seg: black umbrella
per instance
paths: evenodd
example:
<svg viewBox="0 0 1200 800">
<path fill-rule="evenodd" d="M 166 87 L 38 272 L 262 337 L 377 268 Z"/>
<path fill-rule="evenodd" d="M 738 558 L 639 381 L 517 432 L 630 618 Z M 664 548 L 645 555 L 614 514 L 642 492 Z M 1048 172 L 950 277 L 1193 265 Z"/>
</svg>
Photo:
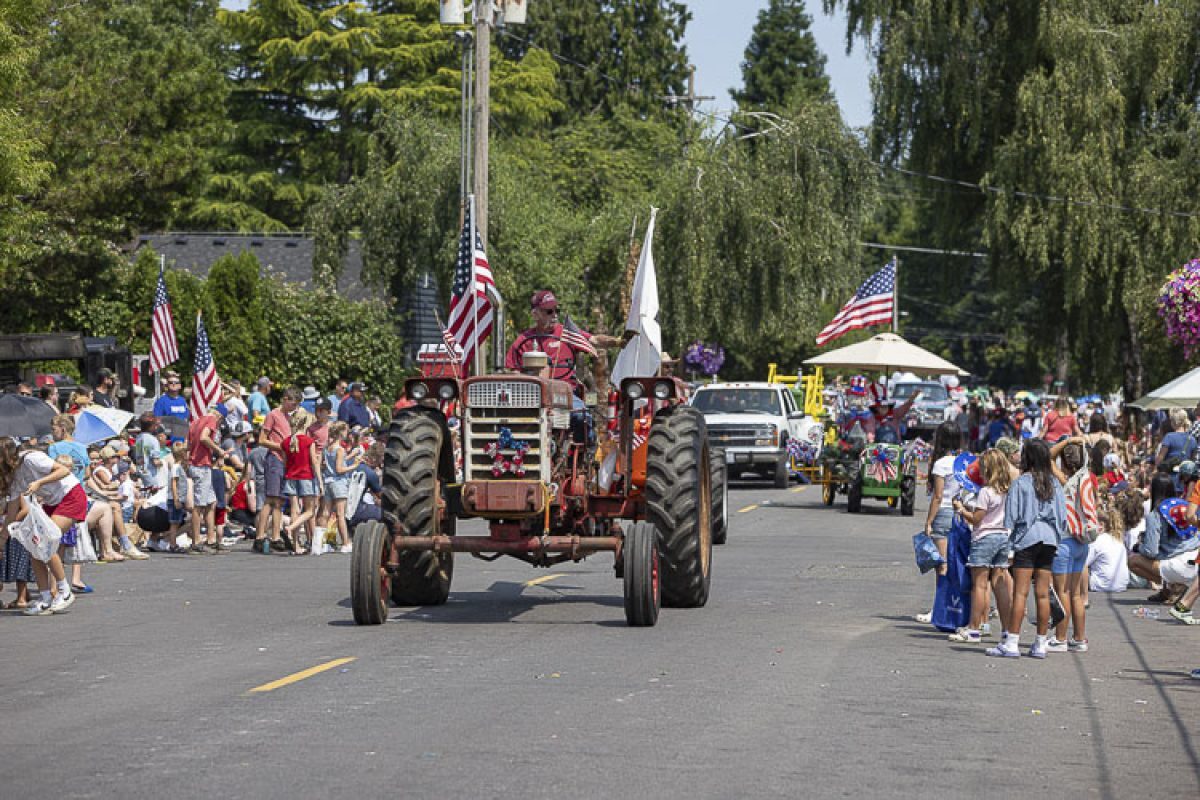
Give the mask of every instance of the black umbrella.
<svg viewBox="0 0 1200 800">
<path fill-rule="evenodd" d="M 18 438 L 29 438 L 50 435 L 50 422 L 56 415 L 53 409 L 40 399 L 14 394 L 2 394 L 0 398 L 0 436 Z"/>
<path fill-rule="evenodd" d="M 158 418 L 158 422 L 172 439 L 183 439 L 187 437 L 189 426 L 187 420 L 174 416 L 168 415 L 164 415 Z"/>
</svg>

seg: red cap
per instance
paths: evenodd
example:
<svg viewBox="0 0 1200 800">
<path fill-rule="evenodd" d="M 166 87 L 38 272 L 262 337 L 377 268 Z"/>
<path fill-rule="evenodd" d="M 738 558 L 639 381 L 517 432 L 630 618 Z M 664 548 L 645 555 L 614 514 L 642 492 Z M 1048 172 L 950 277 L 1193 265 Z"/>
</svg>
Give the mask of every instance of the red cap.
<svg viewBox="0 0 1200 800">
<path fill-rule="evenodd" d="M 557 297 L 549 290 L 540 290 L 533 293 L 531 300 L 531 308 L 549 310 L 558 308 Z"/>
</svg>

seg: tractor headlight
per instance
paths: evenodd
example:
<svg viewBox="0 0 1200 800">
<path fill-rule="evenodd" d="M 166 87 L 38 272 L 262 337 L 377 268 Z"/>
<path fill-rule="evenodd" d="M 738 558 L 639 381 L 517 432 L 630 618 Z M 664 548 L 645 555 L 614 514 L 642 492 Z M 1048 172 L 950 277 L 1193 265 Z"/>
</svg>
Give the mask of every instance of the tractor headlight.
<svg viewBox="0 0 1200 800">
<path fill-rule="evenodd" d="M 672 384 L 666 381 L 659 381 L 653 385 L 653 396 L 659 400 L 665 400 L 672 396 L 673 392 L 673 388 Z"/>
<path fill-rule="evenodd" d="M 412 385 L 410 389 L 410 394 L 413 399 L 419 401 L 423 400 L 428 396 L 429 390 L 428 386 L 423 383 L 419 382 Z"/>
<path fill-rule="evenodd" d="M 439 398 L 443 401 L 451 401 L 456 395 L 456 389 L 454 385 L 447 383 L 440 386 L 437 392 Z"/>
<path fill-rule="evenodd" d="M 627 385 L 625 389 L 625 394 L 628 399 L 635 400 L 642 398 L 644 395 L 645 390 L 643 385 L 638 382 L 632 382 Z"/>
</svg>

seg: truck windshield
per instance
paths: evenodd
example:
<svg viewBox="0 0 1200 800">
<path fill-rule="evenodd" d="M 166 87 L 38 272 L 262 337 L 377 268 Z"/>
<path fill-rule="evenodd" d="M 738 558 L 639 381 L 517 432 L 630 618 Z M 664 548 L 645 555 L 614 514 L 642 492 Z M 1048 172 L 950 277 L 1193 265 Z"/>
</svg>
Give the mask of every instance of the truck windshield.
<svg viewBox="0 0 1200 800">
<path fill-rule="evenodd" d="M 778 392 L 770 389 L 723 389 L 701 390 L 694 397 L 693 406 L 705 414 L 725 413 L 732 414 L 736 413 L 782 415 L 782 409 Z"/>
<path fill-rule="evenodd" d="M 896 385 L 894 393 L 895 398 L 900 401 L 905 401 L 919 390 L 922 394 L 921 400 L 926 403 L 937 402 L 944 402 L 948 400 L 948 392 L 941 383 L 931 381 L 916 383 L 903 383 Z"/>
</svg>

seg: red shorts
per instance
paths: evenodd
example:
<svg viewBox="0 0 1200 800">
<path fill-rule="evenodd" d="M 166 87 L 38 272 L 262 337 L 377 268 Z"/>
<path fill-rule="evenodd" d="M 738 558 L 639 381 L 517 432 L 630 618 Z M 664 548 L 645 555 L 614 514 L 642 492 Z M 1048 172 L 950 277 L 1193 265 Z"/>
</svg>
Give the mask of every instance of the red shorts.
<svg viewBox="0 0 1200 800">
<path fill-rule="evenodd" d="M 78 522 L 86 520 L 88 505 L 87 495 L 81 485 L 77 484 L 64 496 L 61 502 L 56 505 L 44 505 L 43 509 L 48 516 L 62 516 Z"/>
<path fill-rule="evenodd" d="M 214 516 L 214 524 L 219 526 L 226 524 L 227 510 L 222 508 L 216 508 Z"/>
</svg>

